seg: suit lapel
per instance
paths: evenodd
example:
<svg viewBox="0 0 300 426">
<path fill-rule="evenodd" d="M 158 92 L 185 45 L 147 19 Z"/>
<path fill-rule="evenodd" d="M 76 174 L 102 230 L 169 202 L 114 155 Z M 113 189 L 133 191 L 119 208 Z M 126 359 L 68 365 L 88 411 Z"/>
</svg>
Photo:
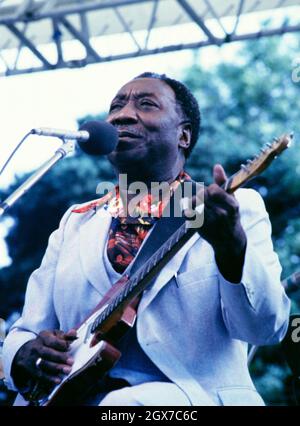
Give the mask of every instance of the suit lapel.
<svg viewBox="0 0 300 426">
<path fill-rule="evenodd" d="M 111 215 L 101 207 L 80 229 L 80 254 L 83 271 L 89 281 L 95 288 L 102 295 L 111 288 L 111 284 L 107 275 L 103 260 L 104 249 L 111 221 Z M 142 312 L 151 302 L 158 293 L 170 280 L 176 273 L 179 269 L 187 252 L 200 237 L 196 232 L 179 251 L 168 263 L 159 274 L 154 283 L 149 289 L 145 291 L 139 306 L 139 312 Z"/>
<path fill-rule="evenodd" d="M 195 243 L 200 237 L 198 233 L 195 233 L 170 261 L 167 264 L 160 273 L 156 279 L 153 285 L 147 290 L 144 293 L 138 308 L 138 313 L 141 313 L 152 301 L 156 296 L 161 289 L 175 276 L 181 265 L 188 251 Z"/>
<path fill-rule="evenodd" d="M 80 227 L 80 255 L 83 271 L 89 281 L 101 295 L 109 289 L 111 285 L 109 281 L 103 260 L 103 254 L 108 232 L 111 222 L 111 216 L 107 211 L 102 208 L 97 211 L 91 218 L 89 218 L 85 224 Z"/>
</svg>

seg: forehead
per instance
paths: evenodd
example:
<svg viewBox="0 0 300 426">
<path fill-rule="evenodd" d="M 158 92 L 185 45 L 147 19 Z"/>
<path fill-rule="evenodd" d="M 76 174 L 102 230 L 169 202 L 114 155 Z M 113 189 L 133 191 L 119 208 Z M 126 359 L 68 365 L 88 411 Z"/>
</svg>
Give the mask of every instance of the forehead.
<svg viewBox="0 0 300 426">
<path fill-rule="evenodd" d="M 157 99 L 163 101 L 169 101 L 176 102 L 175 94 L 172 88 L 167 84 L 163 81 L 155 78 L 138 78 L 140 79 L 133 80 L 124 85 L 117 93 L 116 97 L 123 97 L 138 96 L 143 95 L 152 96 Z"/>
</svg>

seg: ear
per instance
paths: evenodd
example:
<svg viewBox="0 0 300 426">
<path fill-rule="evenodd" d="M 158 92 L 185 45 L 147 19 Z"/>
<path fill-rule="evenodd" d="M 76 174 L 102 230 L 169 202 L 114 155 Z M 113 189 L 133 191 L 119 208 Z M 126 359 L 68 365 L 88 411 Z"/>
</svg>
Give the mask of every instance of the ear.
<svg viewBox="0 0 300 426">
<path fill-rule="evenodd" d="M 179 147 L 186 149 L 190 146 L 191 140 L 191 136 L 192 132 L 191 129 L 191 125 L 189 122 L 185 122 L 180 124 L 179 129 L 180 134 L 179 135 Z"/>
</svg>

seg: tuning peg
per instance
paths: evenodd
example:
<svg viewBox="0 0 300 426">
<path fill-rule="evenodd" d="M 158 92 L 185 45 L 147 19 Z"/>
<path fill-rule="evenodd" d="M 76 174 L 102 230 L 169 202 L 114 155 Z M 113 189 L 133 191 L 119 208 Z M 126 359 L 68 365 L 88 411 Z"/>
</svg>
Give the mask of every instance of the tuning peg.
<svg viewBox="0 0 300 426">
<path fill-rule="evenodd" d="M 248 165 L 252 164 L 253 160 L 247 159 L 246 163 L 247 161 L 247 165 Z"/>
<path fill-rule="evenodd" d="M 278 137 L 274 137 L 273 140 L 274 142 L 278 142 L 279 140 L 279 138 Z"/>
<path fill-rule="evenodd" d="M 265 148 L 260 148 L 260 151 L 264 154 L 266 152 Z"/>
<path fill-rule="evenodd" d="M 266 147 L 271 148 L 272 148 L 272 144 L 270 143 L 266 143 Z"/>
<path fill-rule="evenodd" d="M 248 171 L 248 167 L 244 164 L 241 164 L 241 169 L 245 170 L 243 171 Z"/>
<path fill-rule="evenodd" d="M 294 132 L 290 132 L 289 137 L 288 145 L 286 146 L 290 147 L 292 144 L 292 143 L 294 136 Z"/>
</svg>

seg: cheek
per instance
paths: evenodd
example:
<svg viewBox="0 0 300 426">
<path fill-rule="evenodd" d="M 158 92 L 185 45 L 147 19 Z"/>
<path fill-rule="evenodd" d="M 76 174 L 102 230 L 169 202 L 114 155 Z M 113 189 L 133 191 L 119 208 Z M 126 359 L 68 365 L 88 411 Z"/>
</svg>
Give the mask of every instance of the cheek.
<svg viewBox="0 0 300 426">
<path fill-rule="evenodd" d="M 148 144 L 147 149 L 148 152 L 151 156 L 162 160 L 171 159 L 175 160 L 178 154 L 178 147 L 175 140 L 169 139 L 165 140 L 163 139 L 163 135 L 161 135 L 161 138 L 154 143 L 152 143 Z"/>
<path fill-rule="evenodd" d="M 169 150 L 174 150 L 178 148 L 179 141 L 179 137 L 178 130 L 174 125 L 171 129 L 168 125 L 168 127 L 164 128 L 161 129 L 160 137 L 160 141 L 164 144 L 165 148 Z"/>
<path fill-rule="evenodd" d="M 170 144 L 174 143 L 177 140 L 178 136 L 178 132 L 176 126 L 172 123 L 168 122 L 164 122 L 162 121 L 159 126 L 157 125 L 152 127 L 148 126 L 148 135 L 151 140 L 159 143 Z"/>
</svg>

